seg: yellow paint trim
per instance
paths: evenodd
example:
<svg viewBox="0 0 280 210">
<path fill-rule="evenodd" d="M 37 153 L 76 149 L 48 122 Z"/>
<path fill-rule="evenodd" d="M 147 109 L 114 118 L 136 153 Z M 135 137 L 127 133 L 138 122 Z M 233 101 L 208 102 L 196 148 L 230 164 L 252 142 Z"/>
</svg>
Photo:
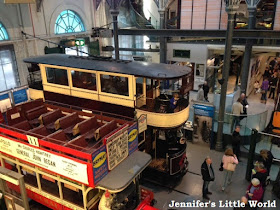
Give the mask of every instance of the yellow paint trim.
<svg viewBox="0 0 280 210">
<path fill-rule="evenodd" d="M 99 95 L 99 99 L 102 103 L 103 102 L 119 105 L 130 107 L 134 108 L 134 101 L 132 100 L 127 100 L 115 97 L 113 97 L 111 96 L 115 94 L 110 94 L 109 96 L 105 95 Z"/>
<path fill-rule="evenodd" d="M 147 124 L 150 126 L 165 128 L 171 128 L 179 126 L 186 122 L 189 116 L 189 105 L 188 107 L 178 112 L 172 113 L 158 113 L 145 111 L 140 109 L 136 109 L 138 118 L 141 116 L 139 115 L 146 114 L 147 116 Z"/>
<path fill-rule="evenodd" d="M 65 88 L 65 86 L 53 85 L 54 84 L 48 83 L 48 85 L 45 85 L 43 87 L 44 90 L 46 91 L 62 94 L 67 95 L 71 95 L 70 92 L 70 88 L 68 87 Z M 50 86 L 49 84 L 51 84 Z"/>
<path fill-rule="evenodd" d="M 92 93 L 89 91 L 90 92 L 86 91 L 80 91 L 72 89 L 71 91 L 71 95 L 76 97 L 89 99 L 94 100 L 98 100 L 98 94 L 96 93 Z"/>
<path fill-rule="evenodd" d="M 38 90 L 30 88 L 28 89 L 29 91 L 29 95 L 30 99 L 37 100 L 35 99 L 43 98 L 44 101 L 45 99 L 44 98 L 44 94 L 42 90 Z"/>
</svg>

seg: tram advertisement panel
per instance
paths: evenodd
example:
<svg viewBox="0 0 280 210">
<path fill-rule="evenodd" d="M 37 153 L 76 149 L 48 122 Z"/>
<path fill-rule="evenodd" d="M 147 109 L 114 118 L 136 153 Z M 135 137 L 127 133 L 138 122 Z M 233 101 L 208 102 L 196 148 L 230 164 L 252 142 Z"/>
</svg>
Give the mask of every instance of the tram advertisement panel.
<svg viewBox="0 0 280 210">
<path fill-rule="evenodd" d="M 56 173 L 77 181 L 87 184 L 89 184 L 87 172 L 87 164 L 80 163 L 70 159 L 39 149 L 35 148 L 19 142 L 14 141 L 10 139 L 0 136 L 0 151 L 7 154 L 28 162 Z"/>
<path fill-rule="evenodd" d="M 128 126 L 126 126 L 107 138 L 106 139 L 106 145 L 108 160 L 108 164 L 109 170 L 112 170 L 114 168 L 128 156 Z"/>
<path fill-rule="evenodd" d="M 105 144 L 98 149 L 98 150 L 94 152 L 92 158 L 93 156 L 93 167 L 94 183 L 95 185 L 105 177 L 108 173 L 108 168 L 107 157 Z"/>
<path fill-rule="evenodd" d="M 138 130 L 137 123 L 135 123 L 135 124 L 130 127 L 129 126 L 128 133 L 128 143 L 129 151 L 129 155 L 131 154 L 138 149 Z"/>
</svg>

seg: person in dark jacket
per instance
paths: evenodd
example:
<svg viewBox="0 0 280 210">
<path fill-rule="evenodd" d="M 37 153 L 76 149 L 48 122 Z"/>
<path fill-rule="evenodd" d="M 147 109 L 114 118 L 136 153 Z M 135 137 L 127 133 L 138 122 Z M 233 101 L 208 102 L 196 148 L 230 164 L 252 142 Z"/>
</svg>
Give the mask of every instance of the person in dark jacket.
<svg viewBox="0 0 280 210">
<path fill-rule="evenodd" d="M 270 78 L 269 84 L 270 86 L 270 91 L 268 99 L 269 98 L 270 98 L 274 99 L 275 95 L 275 92 L 278 80 L 277 73 L 276 71 Z"/>
<path fill-rule="evenodd" d="M 270 169 L 273 161 L 274 156 L 273 155 L 270 151 L 263 149 L 260 151 L 260 155 L 258 159 L 256 160 L 259 162 L 263 163 L 264 166 L 267 170 L 268 174 L 270 173 Z"/>
<path fill-rule="evenodd" d="M 208 194 L 209 195 L 213 194 L 212 193 L 208 191 L 208 188 L 210 181 L 214 181 L 215 177 L 213 168 L 212 167 L 212 159 L 208 156 L 207 156 L 201 166 L 201 173 L 203 181 L 203 188 L 202 190 L 203 198 L 209 200 Z"/>
<path fill-rule="evenodd" d="M 249 104 L 247 100 L 247 98 L 245 94 L 246 93 L 242 93 L 240 97 L 241 99 L 241 103 L 243 106 L 243 114 L 246 115 L 247 115 L 247 109 Z"/>
<path fill-rule="evenodd" d="M 210 89 L 208 85 L 207 81 L 204 81 L 203 88 L 204 93 L 204 97 L 205 101 L 209 102 L 208 97 L 209 89 Z"/>
<path fill-rule="evenodd" d="M 255 174 L 253 174 L 252 178 L 257 178 L 260 182 L 263 188 L 264 191 L 266 186 L 266 181 L 268 174 L 268 172 L 264 166 L 264 164 L 259 162 L 256 163 L 255 171 L 253 171 L 253 173 L 255 172 Z"/>
<path fill-rule="evenodd" d="M 243 162 L 240 159 L 240 147 L 241 141 L 240 130 L 240 126 L 236 126 L 236 127 L 233 133 L 232 134 L 232 144 L 233 152 L 236 156 L 239 162 Z"/>
</svg>

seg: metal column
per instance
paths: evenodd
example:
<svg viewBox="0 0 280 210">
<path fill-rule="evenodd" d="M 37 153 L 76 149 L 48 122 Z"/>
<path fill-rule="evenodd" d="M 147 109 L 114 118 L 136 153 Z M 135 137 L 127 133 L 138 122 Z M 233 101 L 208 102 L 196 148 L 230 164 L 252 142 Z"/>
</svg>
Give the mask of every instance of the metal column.
<svg viewBox="0 0 280 210">
<path fill-rule="evenodd" d="M 250 143 L 250 147 L 248 157 L 247 166 L 246 175 L 245 179 L 249 181 L 251 180 L 252 170 L 254 167 L 253 163 L 254 161 L 255 152 L 256 144 L 256 140 L 258 135 L 258 131 L 255 129 L 253 129 L 252 132 Z"/>
<path fill-rule="evenodd" d="M 119 49 L 118 34 L 118 22 L 117 18 L 119 13 L 119 11 L 115 9 L 111 9 L 113 10 L 110 10 L 110 12 L 113 18 L 113 25 L 114 41 L 115 55 L 115 59 L 118 60 L 119 60 Z"/>
<path fill-rule="evenodd" d="M 160 37 L 160 63 L 166 63 L 166 56 L 167 44 L 166 37 Z M 160 0 L 162 1 L 159 1 L 159 7 L 158 11 L 160 15 L 160 29 L 165 29 L 165 11 L 164 0 Z"/>
<path fill-rule="evenodd" d="M 240 2 L 232 0 L 231 2 L 226 1 L 227 4 L 228 20 L 226 38 L 225 50 L 224 57 L 224 64 L 222 74 L 222 80 L 220 80 L 221 85 L 220 102 L 218 120 L 217 139 L 216 143 L 216 147 L 215 147 L 217 151 L 222 151 L 223 149 L 223 131 L 224 117 L 226 98 L 228 80 L 229 74 L 230 64 L 231 54 L 232 42 L 234 23 L 234 16 Z"/>
<path fill-rule="evenodd" d="M 248 79 L 250 63 L 252 51 L 252 47 L 254 42 L 252 39 L 247 39 L 246 41 L 244 57 L 242 58 L 244 59 L 243 64 L 243 68 L 241 76 L 241 93 L 245 93 L 246 94 Z M 247 5 L 249 14 L 248 27 L 249 30 L 255 29 L 256 19 L 256 12 L 257 6 L 260 1 L 261 0 L 246 0 Z"/>
</svg>

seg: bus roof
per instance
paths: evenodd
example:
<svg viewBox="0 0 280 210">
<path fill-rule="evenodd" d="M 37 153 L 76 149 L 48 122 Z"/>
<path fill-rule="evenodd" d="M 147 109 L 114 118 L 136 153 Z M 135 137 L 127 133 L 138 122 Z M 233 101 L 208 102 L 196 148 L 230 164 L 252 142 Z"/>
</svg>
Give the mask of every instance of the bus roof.
<svg viewBox="0 0 280 210">
<path fill-rule="evenodd" d="M 47 64 L 52 65 L 63 66 L 73 68 L 93 70 L 131 75 L 148 78 L 157 79 L 172 79 L 179 78 L 190 73 L 191 71 L 190 67 L 167 64 L 142 62 L 132 61 L 124 61 L 122 60 L 118 61 L 110 59 L 106 60 L 103 60 L 90 57 L 75 56 L 71 56 L 64 54 L 50 54 L 41 56 L 32 57 L 24 59 L 24 62 L 28 63 L 41 64 Z"/>
</svg>

